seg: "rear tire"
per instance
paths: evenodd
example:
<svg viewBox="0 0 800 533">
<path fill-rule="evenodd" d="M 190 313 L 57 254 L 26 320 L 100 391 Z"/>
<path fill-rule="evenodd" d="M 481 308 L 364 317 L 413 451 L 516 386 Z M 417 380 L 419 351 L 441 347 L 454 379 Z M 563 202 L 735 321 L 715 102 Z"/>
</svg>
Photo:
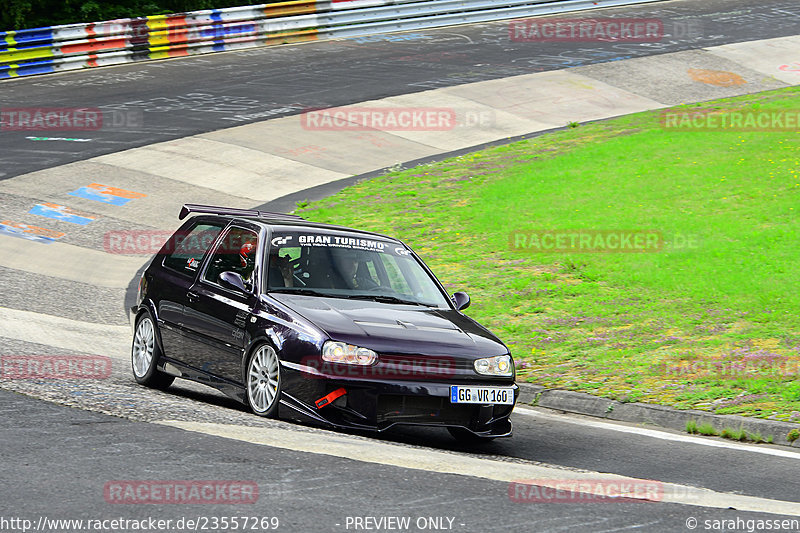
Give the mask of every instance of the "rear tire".
<svg viewBox="0 0 800 533">
<path fill-rule="evenodd" d="M 131 351 L 131 362 L 133 374 L 137 383 L 156 389 L 166 389 L 173 383 L 174 377 L 159 371 L 156 367 L 161 356 L 161 352 L 156 339 L 156 331 L 154 322 L 148 311 L 138 316 Z"/>
<path fill-rule="evenodd" d="M 278 418 L 283 382 L 280 361 L 275 350 L 268 344 L 264 343 L 257 346 L 250 355 L 245 372 L 246 395 L 248 406 L 256 415 L 271 418 Z"/>
</svg>

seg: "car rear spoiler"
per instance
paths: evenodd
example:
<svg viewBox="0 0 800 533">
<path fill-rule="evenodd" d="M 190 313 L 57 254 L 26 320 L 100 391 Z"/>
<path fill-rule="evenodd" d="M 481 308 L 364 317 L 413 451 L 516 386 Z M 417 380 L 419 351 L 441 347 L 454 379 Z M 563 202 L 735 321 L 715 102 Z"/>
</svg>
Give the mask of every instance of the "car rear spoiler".
<svg viewBox="0 0 800 533">
<path fill-rule="evenodd" d="M 184 204 L 181 209 L 179 215 L 179 220 L 182 220 L 191 213 L 204 213 L 231 216 L 264 218 L 269 219 L 279 219 L 306 220 L 297 215 L 255 210 L 224 207 L 195 204 Z"/>
</svg>

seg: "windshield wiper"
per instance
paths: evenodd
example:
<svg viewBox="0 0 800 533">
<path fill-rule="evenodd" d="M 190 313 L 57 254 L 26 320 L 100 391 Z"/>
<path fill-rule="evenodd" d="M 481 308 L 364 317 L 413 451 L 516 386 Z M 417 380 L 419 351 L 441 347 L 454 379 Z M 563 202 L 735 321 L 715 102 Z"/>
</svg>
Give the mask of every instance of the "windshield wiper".
<svg viewBox="0 0 800 533">
<path fill-rule="evenodd" d="M 352 297 L 348 294 L 334 294 L 317 291 L 312 289 L 288 287 L 281 287 L 268 290 L 268 293 L 278 293 L 282 294 L 314 296 L 318 297 L 346 299 Z"/>
<path fill-rule="evenodd" d="M 437 306 L 421 302 L 401 299 L 393 296 L 373 294 L 329 294 L 310 289 L 303 288 L 283 287 L 268 290 L 268 293 L 295 294 L 301 295 L 314 296 L 329 298 L 358 299 L 376 301 L 382 303 L 390 303 L 410 305 L 419 305 L 427 307 L 437 307 Z"/>
<path fill-rule="evenodd" d="M 313 296 L 330 297 L 330 295 L 315 290 L 303 288 L 283 287 L 270 289 L 269 288 L 268 293 L 272 293 L 295 294 Z"/>
<path fill-rule="evenodd" d="M 430 307 L 430 305 L 415 301 L 401 299 L 393 296 L 372 294 L 353 294 L 346 297 L 353 299 L 358 299 L 371 300 L 383 303 L 392 303 L 412 305 L 421 305 Z"/>
</svg>

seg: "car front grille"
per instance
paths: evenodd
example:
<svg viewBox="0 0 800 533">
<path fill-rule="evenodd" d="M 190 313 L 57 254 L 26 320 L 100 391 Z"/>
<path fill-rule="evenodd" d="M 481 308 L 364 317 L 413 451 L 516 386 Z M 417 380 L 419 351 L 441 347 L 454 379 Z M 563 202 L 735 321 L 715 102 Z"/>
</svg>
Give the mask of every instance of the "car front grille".
<svg viewBox="0 0 800 533">
<path fill-rule="evenodd" d="M 380 395 L 378 401 L 377 422 L 379 426 L 394 423 L 423 424 L 425 423 L 448 424 L 468 426 L 477 414 L 478 407 L 473 405 L 456 405 L 449 403 L 448 398 L 424 396 Z"/>
</svg>

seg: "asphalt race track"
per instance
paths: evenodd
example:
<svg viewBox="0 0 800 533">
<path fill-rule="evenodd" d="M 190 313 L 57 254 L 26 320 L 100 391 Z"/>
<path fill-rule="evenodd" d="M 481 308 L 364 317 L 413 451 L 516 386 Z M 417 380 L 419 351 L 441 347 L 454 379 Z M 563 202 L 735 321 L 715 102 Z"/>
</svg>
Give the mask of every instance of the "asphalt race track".
<svg viewBox="0 0 800 533">
<path fill-rule="evenodd" d="M 74 231 L 64 222 L 46 222 L 66 234 L 59 242 L 46 244 L 0 235 L 0 356 L 105 355 L 113 361 L 109 377 L 96 380 L 0 380 L 0 502 L 0 531 L 22 531 L 23 518 L 42 531 L 80 531 L 87 527 L 54 525 L 46 519 L 171 519 L 164 531 L 235 529 L 209 525 L 212 517 L 267 518 L 252 529 L 300 532 L 375 531 L 798 531 L 797 524 L 763 523 L 800 517 L 800 451 L 784 447 L 747 445 L 521 407 L 512 415 L 515 436 L 474 447 L 459 445 L 444 430 L 421 428 L 393 430 L 381 435 L 335 432 L 289 422 L 260 419 L 215 390 L 179 381 L 164 393 L 137 386 L 128 363 L 131 332 L 123 301 L 146 255 L 109 257 L 106 235 L 116 231 L 175 228 L 178 204 L 187 201 L 255 206 L 277 198 L 245 194 L 219 176 L 216 183 L 190 168 L 183 180 L 126 169 L 118 177 L 147 191 L 147 199 L 132 199 L 129 206 L 97 206 L 91 224 Z M 658 83 L 619 74 L 657 56 L 687 58 L 713 47 L 791 37 L 800 33 L 800 4 L 786 0 L 679 0 L 594 12 L 595 16 L 661 18 L 669 35 L 656 44 L 510 42 L 506 22 L 250 50 L 5 81 L 0 84 L 0 107 L 99 107 L 119 122 L 97 131 L 44 133 L 0 131 L 0 197 L 5 217 L 26 221 L 32 201 L 61 201 L 88 211 L 92 204 L 66 192 L 106 176 L 75 175 L 89 158 L 107 155 L 109 177 L 149 145 L 203 134 L 236 136 L 252 144 L 252 131 L 230 127 L 264 128 L 307 110 L 444 90 L 463 91 L 477 83 L 551 71 L 556 81 L 565 69 L 606 83 L 597 91 L 628 91 L 602 117 L 675 103 L 796 84 L 787 76 L 781 82 L 735 64 L 750 84 L 745 87 L 666 87 L 671 70 Z M 108 494 L 108 486 L 128 480 L 237 480 L 258 484 L 255 503 L 157 504 L 118 504 Z M 567 498 L 554 502 L 519 496 L 514 480 L 633 483 L 655 491 L 649 500 Z M 283 154 L 319 178 L 273 184 L 300 199 L 304 189 L 357 173 L 332 157 L 324 173 L 299 154 Z M 446 153 L 446 143 L 407 138 L 406 153 L 433 158 L 431 147 Z M 384 166 L 377 155 L 363 154 L 375 169 Z M 409 526 L 401 527 L 389 517 L 409 518 Z M 745 56 L 732 47 L 725 61 Z M 153 165 L 169 166 L 170 151 Z M 115 531 L 135 530 L 129 526 L 105 527 Z M 207 525 L 186 527 L 186 519 Z"/>
<path fill-rule="evenodd" d="M 486 24 L 242 51 L 23 79 L 1 84 L 4 107 L 85 107 L 117 112 L 118 125 L 92 133 L 93 143 L 49 142 L 41 148 L 20 132 L 0 132 L 3 160 L 0 179 L 106 153 L 271 118 L 295 114 L 309 108 L 323 108 L 487 80 L 732 43 L 797 34 L 797 4 L 789 0 L 746 1 L 742 0 L 705 0 L 701 2 L 668 2 L 606 11 L 621 18 L 663 18 L 665 38 L 656 43 L 530 43 L 509 41 L 508 22 Z"/>
</svg>

